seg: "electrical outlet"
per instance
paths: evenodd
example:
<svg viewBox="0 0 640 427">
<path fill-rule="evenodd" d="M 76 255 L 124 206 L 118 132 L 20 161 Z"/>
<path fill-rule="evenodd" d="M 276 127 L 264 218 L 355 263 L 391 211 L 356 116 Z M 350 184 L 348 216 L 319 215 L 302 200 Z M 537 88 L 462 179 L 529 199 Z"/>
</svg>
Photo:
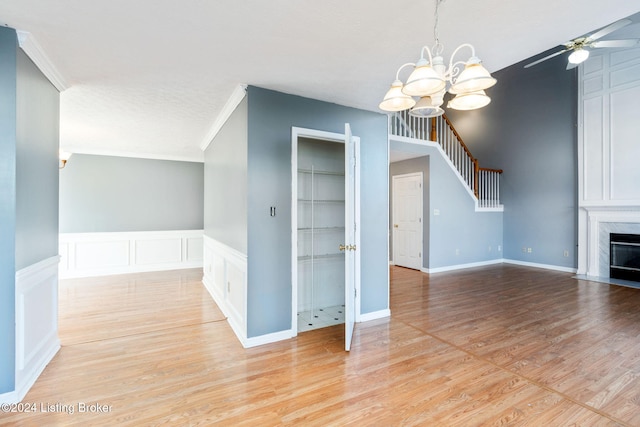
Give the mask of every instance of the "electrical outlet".
<svg viewBox="0 0 640 427">
<path fill-rule="evenodd" d="M 499 253 L 500 251 L 501 253 L 501 245 L 498 245 L 497 249 Z"/>
<path fill-rule="evenodd" d="M 491 246 L 488 246 L 488 251 L 491 252 L 492 248 Z"/>
<path fill-rule="evenodd" d="M 433 213 L 435 217 L 436 216 L 439 216 L 440 214 L 440 210 L 438 209 L 434 209 Z"/>
<path fill-rule="evenodd" d="M 460 250 L 458 249 L 455 250 L 455 254 L 457 257 L 460 253 Z"/>
<path fill-rule="evenodd" d="M 523 253 L 526 253 L 527 252 L 527 248 L 525 247 L 523 247 L 522 250 Z"/>
<path fill-rule="evenodd" d="M 532 253 L 532 248 L 528 247 L 530 248 L 527 248 L 527 252 L 530 253 Z"/>
<path fill-rule="evenodd" d="M 569 257 L 569 252 L 568 250 L 564 250 L 563 255 L 565 257 Z"/>
</svg>

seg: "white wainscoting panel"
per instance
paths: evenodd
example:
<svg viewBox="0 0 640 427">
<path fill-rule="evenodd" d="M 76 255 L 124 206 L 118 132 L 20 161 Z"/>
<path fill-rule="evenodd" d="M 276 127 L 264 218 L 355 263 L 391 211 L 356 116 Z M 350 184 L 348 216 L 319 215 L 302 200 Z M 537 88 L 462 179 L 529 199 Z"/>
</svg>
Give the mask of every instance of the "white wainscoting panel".
<svg viewBox="0 0 640 427">
<path fill-rule="evenodd" d="M 240 252 L 208 236 L 204 236 L 204 272 L 203 283 L 220 309 L 225 315 L 232 329 L 244 347 L 248 347 L 246 318 L 247 296 L 247 256 Z"/>
<path fill-rule="evenodd" d="M 59 238 L 61 259 L 60 266 L 60 278 L 87 277 L 105 275 L 202 267 L 203 253 L 203 230 L 176 230 L 174 231 L 121 232 L 85 233 L 62 233 Z"/>
<path fill-rule="evenodd" d="M 14 400 L 21 401 L 44 369 L 60 348 L 60 343 L 58 337 L 58 271 L 59 257 L 55 256 L 44 260 L 16 272 L 15 289 L 16 333 L 16 356 L 15 387 Z"/>
</svg>

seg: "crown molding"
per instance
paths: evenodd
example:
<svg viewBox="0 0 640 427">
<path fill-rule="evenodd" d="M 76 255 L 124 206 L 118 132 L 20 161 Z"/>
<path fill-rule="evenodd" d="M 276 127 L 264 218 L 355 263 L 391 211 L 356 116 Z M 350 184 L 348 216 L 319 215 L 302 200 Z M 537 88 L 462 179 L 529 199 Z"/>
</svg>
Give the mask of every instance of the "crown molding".
<svg viewBox="0 0 640 427">
<path fill-rule="evenodd" d="M 55 87 L 60 92 L 62 92 L 70 87 L 64 78 L 35 39 L 29 32 L 17 30 L 18 41 L 20 47 Z"/>
<path fill-rule="evenodd" d="M 227 101 L 219 115 L 216 118 L 212 126 L 200 146 L 203 152 L 209 146 L 217 134 L 246 95 L 246 91 L 247 85 L 238 84 Z"/>
<path fill-rule="evenodd" d="M 64 151 L 75 154 L 81 154 L 118 157 L 136 158 L 152 160 L 164 160 L 185 162 L 204 163 L 204 157 L 202 153 L 194 154 L 184 153 L 186 154 L 174 154 L 152 153 L 135 152 L 122 150 L 118 150 L 97 148 L 77 147 L 69 145 L 63 147 Z M 74 162 L 71 158 L 69 161 Z"/>
</svg>

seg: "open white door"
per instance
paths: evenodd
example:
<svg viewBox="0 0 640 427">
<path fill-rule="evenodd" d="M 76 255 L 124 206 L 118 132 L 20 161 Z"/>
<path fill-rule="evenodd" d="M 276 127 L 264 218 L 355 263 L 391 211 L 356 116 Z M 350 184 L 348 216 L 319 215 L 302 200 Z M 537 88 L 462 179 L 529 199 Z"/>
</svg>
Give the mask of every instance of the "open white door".
<svg viewBox="0 0 640 427">
<path fill-rule="evenodd" d="M 360 211 L 358 190 L 359 186 L 359 167 L 358 162 L 359 140 L 352 135 L 348 122 L 345 126 L 345 243 L 341 248 L 345 253 L 345 351 L 350 350 L 355 325 L 356 297 L 359 286 L 360 270 L 360 248 L 358 223 Z"/>
</svg>

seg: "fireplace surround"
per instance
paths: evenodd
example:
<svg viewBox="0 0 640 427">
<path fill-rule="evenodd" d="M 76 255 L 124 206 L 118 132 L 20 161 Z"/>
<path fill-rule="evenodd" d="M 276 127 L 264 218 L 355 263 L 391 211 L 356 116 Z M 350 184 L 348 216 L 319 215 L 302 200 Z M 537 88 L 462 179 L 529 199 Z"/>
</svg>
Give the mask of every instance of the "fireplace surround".
<svg viewBox="0 0 640 427">
<path fill-rule="evenodd" d="M 610 279 L 610 234 L 635 234 L 640 235 L 640 207 L 587 206 L 580 209 L 579 221 L 578 260 L 578 275 L 606 280 Z"/>
</svg>

